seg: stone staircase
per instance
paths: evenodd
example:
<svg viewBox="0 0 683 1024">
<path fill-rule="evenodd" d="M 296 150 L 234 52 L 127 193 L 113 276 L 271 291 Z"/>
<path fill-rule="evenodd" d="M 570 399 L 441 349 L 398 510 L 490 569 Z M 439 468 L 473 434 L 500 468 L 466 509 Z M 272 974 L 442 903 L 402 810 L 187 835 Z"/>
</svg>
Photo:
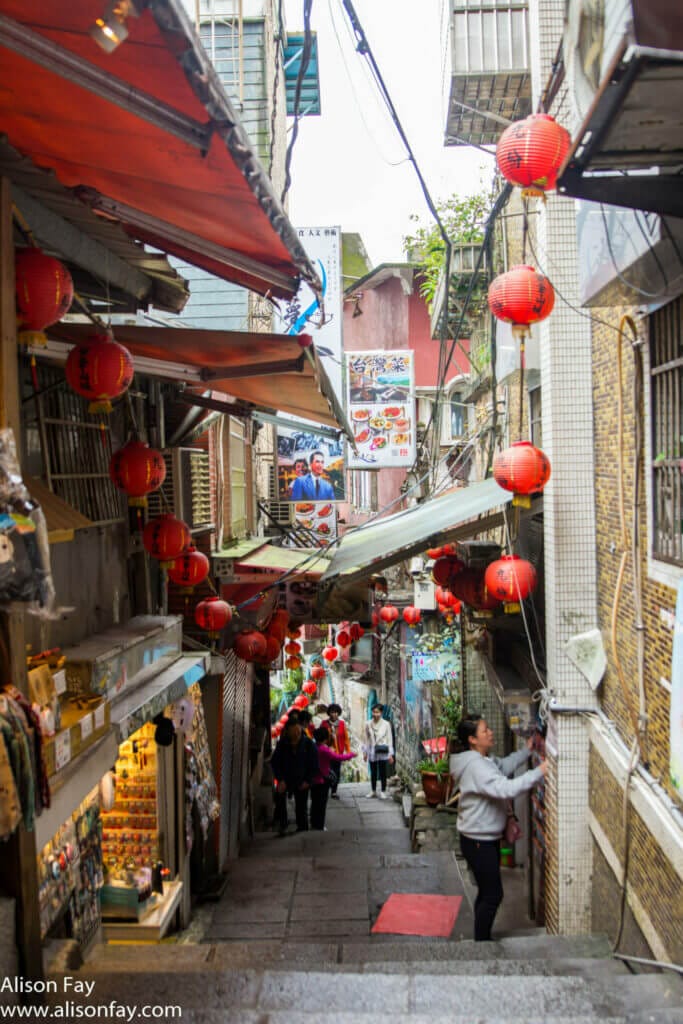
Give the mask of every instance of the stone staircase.
<svg viewBox="0 0 683 1024">
<path fill-rule="evenodd" d="M 113 1000 L 126 1006 L 180 1007 L 184 1024 L 373 1024 L 384 1020 L 399 1024 L 586 1024 L 595 1020 L 616 1024 L 683 1024 L 683 979 L 673 972 L 632 974 L 624 963 L 612 957 L 606 937 L 557 937 L 533 927 L 486 944 L 472 942 L 471 887 L 452 851 L 410 853 L 411 838 L 396 803 L 363 799 L 368 787 L 346 786 L 329 810 L 329 832 L 292 834 L 283 839 L 260 833 L 230 868 L 226 894 L 216 906 L 199 911 L 192 930 L 177 941 L 147 946 L 101 945 L 78 972 L 54 965 L 49 976 L 59 982 L 52 1004 L 64 1003 L 63 978 L 96 982 L 90 996 L 68 993 L 73 1002 L 103 1005 Z M 371 927 L 384 901 L 392 892 L 459 894 L 465 896 L 453 931 L 448 939 L 372 934 Z M 497 920 L 498 934 L 522 924 L 518 905 Z M 162 1012 L 149 1019 L 178 1021 L 178 1013 Z M 514 904 L 514 894 L 507 893 L 505 902 Z"/>
<path fill-rule="evenodd" d="M 612 958 L 606 938 L 568 938 L 542 935 L 507 938 L 488 944 L 440 941 L 358 941 L 331 943 L 249 941 L 194 945 L 126 946 L 103 948 L 73 977 L 96 982 L 92 996 L 70 996 L 74 1002 L 107 1004 L 113 999 L 127 1006 L 182 1006 L 182 1021 L 200 1024 L 284 1024 L 332 1021 L 336 1024 L 367 1024 L 385 1018 L 400 1024 L 587 1024 L 590 1020 L 618 1024 L 672 1024 L 683 1021 L 683 982 L 673 972 L 632 975 L 624 964 Z M 62 994 L 52 998 L 55 1004 L 63 1000 Z"/>
</svg>

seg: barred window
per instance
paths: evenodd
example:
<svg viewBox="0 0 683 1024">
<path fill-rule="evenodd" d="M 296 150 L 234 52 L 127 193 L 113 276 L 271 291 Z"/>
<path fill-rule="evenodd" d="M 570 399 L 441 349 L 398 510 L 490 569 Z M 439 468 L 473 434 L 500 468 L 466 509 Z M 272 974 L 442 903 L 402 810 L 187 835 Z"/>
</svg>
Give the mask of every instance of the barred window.
<svg viewBox="0 0 683 1024">
<path fill-rule="evenodd" d="M 650 319 L 652 442 L 653 519 L 654 525 L 653 548 L 654 557 L 683 567 L 683 400 L 683 300 L 678 299 L 655 312 Z"/>
</svg>

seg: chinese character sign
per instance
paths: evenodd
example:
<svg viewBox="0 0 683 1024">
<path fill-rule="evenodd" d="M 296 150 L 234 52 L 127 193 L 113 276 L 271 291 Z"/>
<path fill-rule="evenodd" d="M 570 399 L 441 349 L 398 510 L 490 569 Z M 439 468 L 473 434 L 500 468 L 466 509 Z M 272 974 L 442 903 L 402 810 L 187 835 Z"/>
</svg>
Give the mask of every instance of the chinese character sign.
<svg viewBox="0 0 683 1024">
<path fill-rule="evenodd" d="M 414 377 L 414 352 L 404 350 L 376 351 L 346 353 L 347 412 L 354 434 L 358 455 L 348 452 L 348 469 L 373 469 L 412 466 L 416 455 Z"/>
<path fill-rule="evenodd" d="M 342 312 L 341 251 L 341 228 L 337 227 L 297 228 L 298 238 L 319 275 L 323 288 L 323 311 L 308 284 L 302 283 L 295 297 L 281 308 L 280 322 L 275 329 L 291 335 L 310 333 L 316 350 L 340 403 L 343 395 L 341 370 L 343 317 Z"/>
<path fill-rule="evenodd" d="M 278 428 L 277 442 L 278 460 L 278 499 L 284 501 L 291 501 L 301 504 L 322 503 L 322 507 L 333 501 L 344 500 L 345 494 L 344 464 L 342 443 L 339 439 L 314 433 L 305 423 L 300 429 L 290 429 Z"/>
</svg>

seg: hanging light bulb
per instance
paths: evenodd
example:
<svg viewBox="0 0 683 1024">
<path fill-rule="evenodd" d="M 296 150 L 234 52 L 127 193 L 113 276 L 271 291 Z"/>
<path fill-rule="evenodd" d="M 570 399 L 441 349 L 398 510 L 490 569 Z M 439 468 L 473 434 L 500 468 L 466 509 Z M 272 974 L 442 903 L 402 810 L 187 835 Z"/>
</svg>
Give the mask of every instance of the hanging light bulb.
<svg viewBox="0 0 683 1024">
<path fill-rule="evenodd" d="M 103 16 L 96 19 L 95 24 L 90 28 L 89 33 L 91 37 L 101 48 L 106 53 L 111 53 L 129 36 L 129 31 L 126 25 L 126 18 L 130 16 L 136 16 L 140 14 L 131 0 L 112 0 L 105 8 Z"/>
</svg>

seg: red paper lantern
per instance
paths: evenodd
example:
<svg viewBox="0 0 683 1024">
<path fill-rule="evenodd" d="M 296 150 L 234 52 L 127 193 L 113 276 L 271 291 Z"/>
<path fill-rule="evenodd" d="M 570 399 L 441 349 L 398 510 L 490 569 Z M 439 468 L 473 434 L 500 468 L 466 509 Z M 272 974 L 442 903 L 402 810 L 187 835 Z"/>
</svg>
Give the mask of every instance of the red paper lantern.
<svg viewBox="0 0 683 1024">
<path fill-rule="evenodd" d="M 284 648 L 285 652 L 289 655 L 299 655 L 301 651 L 301 644 L 291 641 L 286 644 Z"/>
<path fill-rule="evenodd" d="M 403 609 L 403 618 L 406 623 L 411 626 L 418 624 L 421 620 L 421 610 L 413 606 L 408 606 Z"/>
<path fill-rule="evenodd" d="M 191 542 L 191 536 L 188 526 L 171 514 L 165 513 L 150 520 L 144 527 L 142 538 L 144 548 L 151 557 L 159 560 L 162 567 L 169 567 Z"/>
<path fill-rule="evenodd" d="M 323 649 L 322 653 L 322 657 L 327 661 L 331 663 L 335 661 L 338 657 L 339 653 L 338 649 L 334 646 L 328 646 Z M 313 670 L 311 674 L 313 675 Z"/>
<path fill-rule="evenodd" d="M 178 557 L 169 568 L 168 575 L 170 581 L 183 588 L 189 590 L 200 584 L 209 576 L 210 564 L 207 557 L 190 544 Z"/>
<path fill-rule="evenodd" d="M 288 713 L 286 713 L 281 716 L 278 723 L 284 726 L 287 723 L 288 719 Z"/>
<path fill-rule="evenodd" d="M 303 710 L 308 706 L 309 702 L 308 698 L 304 695 L 300 695 L 296 697 L 293 703 L 293 707 L 299 710 Z"/>
<path fill-rule="evenodd" d="M 210 597 L 199 602 L 195 609 L 194 614 L 195 621 L 199 627 L 207 632 L 210 637 L 217 638 L 222 630 L 228 625 L 232 618 L 232 610 L 229 604 L 217 597 Z"/>
<path fill-rule="evenodd" d="M 349 628 L 349 632 L 352 642 L 356 642 L 360 640 L 364 634 L 364 628 L 357 623 L 353 623 Z"/>
<path fill-rule="evenodd" d="M 551 476 L 551 464 L 545 453 L 532 445 L 529 441 L 518 441 L 503 451 L 496 454 L 493 461 L 493 477 L 503 489 L 525 496 L 542 491 Z"/>
<path fill-rule="evenodd" d="M 316 683 L 312 680 L 308 680 L 302 684 L 302 692 L 310 696 L 314 695 L 317 689 Z"/>
<path fill-rule="evenodd" d="M 506 555 L 487 566 L 485 574 L 485 584 L 489 592 L 499 600 L 503 602 L 506 611 L 519 611 L 520 603 L 534 590 L 537 584 L 537 572 L 532 564 L 516 555 Z"/>
<path fill-rule="evenodd" d="M 453 556 L 445 556 L 438 559 L 432 568 L 432 577 L 435 582 L 443 587 L 448 586 L 453 576 L 464 568 L 464 563 L 459 559 Z"/>
<path fill-rule="evenodd" d="M 435 547 L 433 548 L 427 549 L 426 554 L 428 559 L 433 560 L 437 560 L 442 556 L 443 552 L 443 547 Z"/>
<path fill-rule="evenodd" d="M 289 670 L 295 670 L 301 667 L 302 661 L 300 657 L 296 656 L 290 656 L 285 659 L 285 667 Z"/>
<path fill-rule="evenodd" d="M 60 320 L 69 310 L 73 297 L 73 284 L 70 273 L 62 263 L 36 248 L 26 248 L 16 252 L 15 267 L 15 280 L 16 298 L 19 322 L 22 329 L 40 331 Z"/>
<path fill-rule="evenodd" d="M 435 596 L 438 603 L 448 608 L 452 607 L 456 599 L 453 593 L 448 589 L 441 587 L 437 587 L 435 591 Z"/>
<path fill-rule="evenodd" d="M 301 634 L 301 627 L 295 627 L 297 628 L 287 630 L 287 637 L 291 639 L 297 639 Z"/>
<path fill-rule="evenodd" d="M 455 556 L 457 553 L 457 545 L 453 543 L 447 543 L 442 546 L 442 556 Z"/>
<path fill-rule="evenodd" d="M 557 175 L 571 145 L 569 133 L 548 114 L 533 114 L 511 125 L 503 132 L 497 144 L 496 155 L 498 166 L 503 176 L 514 185 L 523 187 L 528 194 L 540 195 L 555 188 Z"/>
<path fill-rule="evenodd" d="M 324 667 L 320 665 L 314 665 L 310 670 L 310 675 L 313 680 L 319 681 L 324 679 L 326 675 L 326 671 Z"/>
<path fill-rule="evenodd" d="M 69 353 L 65 367 L 66 380 L 72 390 L 91 402 L 87 411 L 111 413 L 112 409 L 111 400 L 120 397 L 128 388 L 133 378 L 134 368 L 131 356 L 127 349 L 105 334 L 97 334 L 74 346 Z"/>
<path fill-rule="evenodd" d="M 379 616 L 381 620 L 388 624 L 392 623 L 397 620 L 399 616 L 399 612 L 397 608 L 391 604 L 387 604 L 380 609 Z"/>
<path fill-rule="evenodd" d="M 267 647 L 265 635 L 259 631 L 253 630 L 248 630 L 238 633 L 233 642 L 233 649 L 237 657 L 245 661 L 250 662 L 263 661 L 267 656 Z"/>
<path fill-rule="evenodd" d="M 454 580 L 452 585 L 456 597 L 474 609 L 482 611 L 491 611 L 498 607 L 500 602 L 488 589 L 485 584 L 483 572 L 479 570 L 465 569 Z"/>
<path fill-rule="evenodd" d="M 133 440 L 113 454 L 109 466 L 109 475 L 116 487 L 128 495 L 129 505 L 138 506 L 146 506 L 146 496 L 155 491 L 163 484 L 166 474 L 166 466 L 162 454 L 141 441 Z"/>
<path fill-rule="evenodd" d="M 281 650 L 281 646 L 278 638 L 266 633 L 265 637 L 266 645 L 266 654 L 264 660 L 264 664 L 270 664 L 278 658 Z"/>
<path fill-rule="evenodd" d="M 459 599 L 455 598 L 450 610 L 455 614 L 460 614 L 461 610 L 461 602 Z"/>
<path fill-rule="evenodd" d="M 529 265 L 517 265 L 507 272 L 499 275 L 491 282 L 488 291 L 488 303 L 492 313 L 498 319 L 510 323 L 520 328 L 525 328 L 534 323 L 544 320 L 552 311 L 555 299 L 554 290 L 548 278 Z"/>
<path fill-rule="evenodd" d="M 336 635 L 336 644 L 338 647 L 345 648 L 349 647 L 351 643 L 350 631 L 344 630 L 339 630 Z"/>
</svg>

